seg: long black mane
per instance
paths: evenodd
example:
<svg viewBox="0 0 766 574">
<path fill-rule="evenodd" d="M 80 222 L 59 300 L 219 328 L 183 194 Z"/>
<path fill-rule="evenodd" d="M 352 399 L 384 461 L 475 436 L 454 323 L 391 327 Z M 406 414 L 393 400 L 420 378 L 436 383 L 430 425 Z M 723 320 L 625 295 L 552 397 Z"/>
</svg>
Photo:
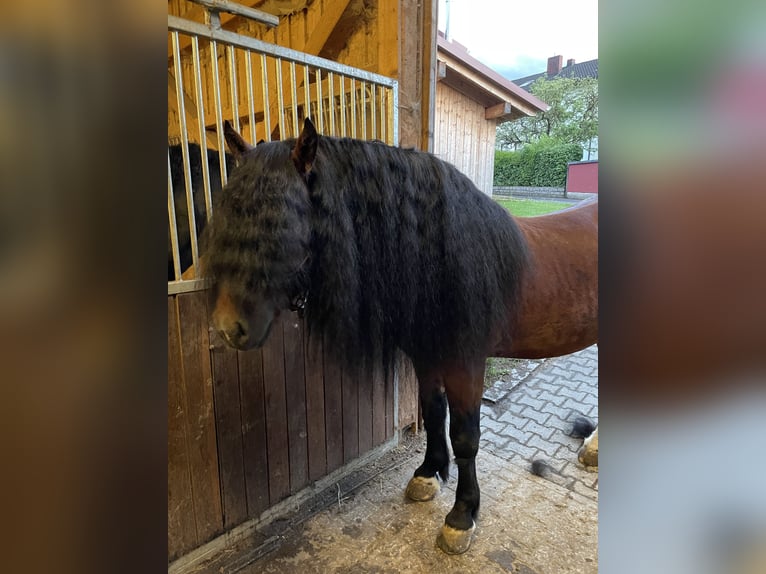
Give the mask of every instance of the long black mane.
<svg viewBox="0 0 766 574">
<path fill-rule="evenodd" d="M 296 140 L 260 144 L 244 157 L 215 206 L 213 223 L 207 240 L 206 267 L 212 278 L 230 277 L 245 291 L 261 284 L 291 297 L 307 290 L 306 319 L 310 333 L 323 335 L 325 346 L 352 364 L 376 357 L 391 357 L 398 348 L 418 362 L 487 356 L 491 335 L 506 325 L 517 298 L 520 279 L 528 260 L 526 245 L 520 231 L 504 209 L 482 193 L 453 166 L 429 154 L 345 138 L 319 137 L 316 155 L 307 178 L 301 177 L 290 158 Z"/>
</svg>

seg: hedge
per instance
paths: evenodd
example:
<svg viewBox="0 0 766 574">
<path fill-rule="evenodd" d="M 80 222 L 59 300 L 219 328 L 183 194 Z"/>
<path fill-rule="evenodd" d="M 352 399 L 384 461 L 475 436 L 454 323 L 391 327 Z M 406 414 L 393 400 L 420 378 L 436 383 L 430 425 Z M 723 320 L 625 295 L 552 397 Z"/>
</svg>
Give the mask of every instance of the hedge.
<svg viewBox="0 0 766 574">
<path fill-rule="evenodd" d="M 501 186 L 563 187 L 565 185 L 568 162 L 581 161 L 583 154 L 582 148 L 576 144 L 554 144 L 542 143 L 525 146 L 522 150 L 512 152 L 502 151 L 495 151 L 495 161 L 493 185 Z"/>
</svg>

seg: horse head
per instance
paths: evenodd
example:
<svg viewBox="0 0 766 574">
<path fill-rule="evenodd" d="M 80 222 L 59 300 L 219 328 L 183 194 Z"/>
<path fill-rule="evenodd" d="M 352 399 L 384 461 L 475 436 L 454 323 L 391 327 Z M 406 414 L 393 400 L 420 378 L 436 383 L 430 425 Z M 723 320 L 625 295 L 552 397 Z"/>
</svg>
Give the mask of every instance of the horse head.
<svg viewBox="0 0 766 574">
<path fill-rule="evenodd" d="M 206 240 L 204 263 L 206 273 L 213 281 L 212 293 L 213 303 L 212 321 L 214 327 L 230 346 L 243 350 L 259 347 L 265 343 L 275 320 L 283 310 L 300 308 L 307 292 L 310 255 L 310 206 L 307 182 L 315 158 L 318 136 L 311 122 L 307 118 L 303 131 L 293 146 L 286 142 L 272 142 L 251 146 L 229 126 L 226 131 L 227 142 L 237 157 L 239 167 L 220 194 L 220 200 L 214 207 L 212 224 Z"/>
</svg>

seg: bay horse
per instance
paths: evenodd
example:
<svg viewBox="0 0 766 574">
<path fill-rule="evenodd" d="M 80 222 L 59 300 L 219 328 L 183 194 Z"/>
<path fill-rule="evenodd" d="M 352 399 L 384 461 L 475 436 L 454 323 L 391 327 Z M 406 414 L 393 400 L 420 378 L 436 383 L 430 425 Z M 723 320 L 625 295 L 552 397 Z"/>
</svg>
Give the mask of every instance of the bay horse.
<svg viewBox="0 0 766 574">
<path fill-rule="evenodd" d="M 447 408 L 450 414 L 449 434 L 458 472 L 456 499 L 436 540 L 445 553 L 464 553 L 470 545 L 480 500 L 475 464 L 479 443 L 479 420 L 486 357 L 537 358 L 563 355 L 587 347 L 597 341 L 597 200 L 550 215 L 518 220 L 479 190 L 453 166 L 427 153 L 372 142 L 320 136 L 308 118 L 298 138 L 252 146 L 231 131 L 226 140 L 240 163 L 215 203 L 213 217 L 204 239 L 204 272 L 212 280 L 213 326 L 230 346 L 244 351 L 264 344 L 276 316 L 288 309 L 304 311 L 309 335 L 321 334 L 326 346 L 348 365 L 380 360 L 391 366 L 396 352 L 404 352 L 414 364 L 427 439 L 424 462 L 415 471 L 406 491 L 408 498 L 421 502 L 433 498 L 450 471 L 445 429 Z"/>
</svg>

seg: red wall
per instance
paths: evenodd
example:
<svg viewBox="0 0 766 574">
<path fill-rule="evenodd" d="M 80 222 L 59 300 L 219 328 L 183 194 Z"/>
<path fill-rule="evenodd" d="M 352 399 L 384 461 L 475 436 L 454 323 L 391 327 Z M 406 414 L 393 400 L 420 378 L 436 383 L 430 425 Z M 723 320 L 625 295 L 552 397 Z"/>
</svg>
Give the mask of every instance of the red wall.
<svg viewBox="0 0 766 574">
<path fill-rule="evenodd" d="M 568 168 L 566 184 L 566 192 L 575 192 L 598 193 L 598 161 L 587 161 L 585 162 L 576 162 L 568 164 Z"/>
</svg>

